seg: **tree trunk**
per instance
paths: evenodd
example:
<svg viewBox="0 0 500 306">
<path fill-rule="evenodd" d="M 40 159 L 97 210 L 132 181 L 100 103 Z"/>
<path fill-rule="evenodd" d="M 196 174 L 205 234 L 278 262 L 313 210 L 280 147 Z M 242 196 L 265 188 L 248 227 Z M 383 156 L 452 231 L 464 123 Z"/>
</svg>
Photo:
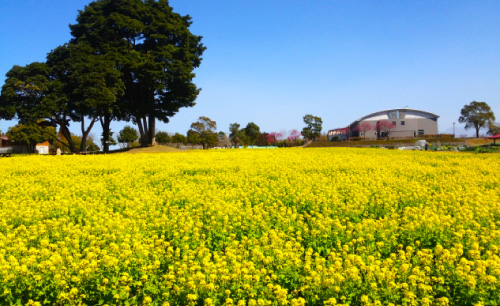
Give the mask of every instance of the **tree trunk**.
<svg viewBox="0 0 500 306">
<path fill-rule="evenodd" d="M 43 131 L 43 133 L 50 135 L 54 138 L 55 138 L 55 141 L 68 148 L 70 148 L 70 146 L 62 141 L 58 138 L 57 133 L 56 134 L 50 133 L 46 131 Z"/>
<path fill-rule="evenodd" d="M 69 149 L 71 153 L 76 153 L 76 148 L 74 143 L 72 139 L 71 138 L 71 134 L 68 128 L 65 124 L 59 124 L 60 126 L 60 130 L 65 139 L 67 140 Z"/>
<path fill-rule="evenodd" d="M 140 137 L 140 141 L 142 146 L 142 140 L 144 139 L 145 135 L 141 120 L 141 118 L 140 117 L 136 117 L 136 121 L 138 126 Z"/>
<path fill-rule="evenodd" d="M 80 152 L 85 151 L 86 151 L 86 143 L 85 126 L 85 120 L 83 116 L 81 122 L 81 127 L 82 137 L 79 150 Z"/>
<path fill-rule="evenodd" d="M 143 127 L 144 137 L 141 137 L 141 146 L 146 148 L 149 142 L 149 131 L 148 124 L 146 116 L 144 116 L 143 118 L 142 116 L 142 121 Z"/>
<path fill-rule="evenodd" d="M 82 135 L 82 139 L 80 147 L 80 152 L 82 151 L 86 151 L 86 143 L 88 135 L 90 132 L 94 124 L 95 124 L 96 118 L 93 118 L 90 123 L 88 128 L 86 130 L 85 127 L 84 122 L 84 118 L 82 118 L 81 127 Z"/>
<path fill-rule="evenodd" d="M 27 144 L 28 149 L 28 153 L 31 154 L 35 153 L 36 143 L 37 142 L 34 142 L 28 141 Z"/>
<path fill-rule="evenodd" d="M 109 142 L 110 126 L 111 116 L 110 114 L 106 114 L 100 118 L 100 120 L 103 132 L 103 152 L 105 153 L 109 153 Z"/>
<path fill-rule="evenodd" d="M 155 139 L 155 117 L 151 115 L 150 115 L 148 119 L 149 119 L 149 125 L 148 142 L 148 146 L 152 146 L 156 144 Z"/>
</svg>

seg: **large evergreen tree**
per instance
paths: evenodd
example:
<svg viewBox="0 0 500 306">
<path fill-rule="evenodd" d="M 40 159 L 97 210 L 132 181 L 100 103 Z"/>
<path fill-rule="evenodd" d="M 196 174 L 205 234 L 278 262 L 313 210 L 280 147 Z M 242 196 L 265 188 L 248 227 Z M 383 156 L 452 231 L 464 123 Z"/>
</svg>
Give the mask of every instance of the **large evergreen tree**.
<svg viewBox="0 0 500 306">
<path fill-rule="evenodd" d="M 114 68 L 114 59 L 107 55 L 101 55 L 86 42 L 83 41 L 76 44 L 72 43 L 66 44 L 55 49 L 47 57 L 47 63 L 56 73 L 61 82 L 68 97 L 68 107 L 72 110 L 75 121 L 80 122 L 80 126 L 82 134 L 79 151 L 85 151 L 87 138 L 92 128 L 97 121 L 102 121 L 108 119 L 108 125 L 103 127 L 104 134 L 104 151 L 108 152 L 109 134 L 109 123 L 112 116 L 117 114 L 112 110 L 118 110 L 117 99 L 123 95 L 124 91 L 123 83 L 120 77 L 120 72 Z"/>
<path fill-rule="evenodd" d="M 76 44 L 66 44 L 55 49 L 48 54 L 46 63 L 32 63 L 24 67 L 14 66 L 7 74 L 7 79 L 2 89 L 2 98 L 0 104 L 0 117 L 7 119 L 17 119 L 22 123 L 34 123 L 40 120 L 44 120 L 53 127 L 58 126 L 66 141 L 62 142 L 71 152 L 84 151 L 87 146 L 87 138 L 95 122 L 108 114 L 112 113 L 111 109 L 116 107 L 117 98 L 123 94 L 124 88 L 119 71 L 115 69 L 114 60 L 110 61 L 108 57 L 96 55 L 93 49 L 84 42 Z M 82 135 L 77 148 L 69 130 L 70 121 L 80 122 Z"/>
<path fill-rule="evenodd" d="M 125 0 L 121 1 L 99 0 L 91 3 L 78 15 L 76 24 L 70 26 L 73 38 L 72 43 L 87 42 L 100 56 L 111 55 L 115 60 L 114 66 L 120 73 L 126 91 L 121 100 L 122 109 L 126 114 L 126 118 L 134 121 L 138 126 L 143 146 L 155 144 L 155 119 L 166 122 L 183 107 L 192 107 L 200 90 L 192 82 L 194 76 L 193 70 L 200 65 L 202 52 L 206 49 L 201 43 L 201 36 L 195 36 L 189 30 L 192 18 L 174 13 L 167 0 Z"/>
<path fill-rule="evenodd" d="M 33 124 L 41 120 L 44 120 L 45 125 L 59 126 L 59 130 L 66 140 L 62 144 L 68 147 L 71 152 L 75 152 L 76 148 L 74 143 L 71 138 L 71 134 L 69 130 L 69 122 L 78 119 L 71 104 L 64 84 L 58 74 L 57 71 L 45 63 L 35 62 L 23 67 L 19 66 L 14 66 L 6 75 L 6 80 L 1 90 L 0 117 L 7 120 L 14 119 L 18 119 L 21 124 Z"/>
</svg>

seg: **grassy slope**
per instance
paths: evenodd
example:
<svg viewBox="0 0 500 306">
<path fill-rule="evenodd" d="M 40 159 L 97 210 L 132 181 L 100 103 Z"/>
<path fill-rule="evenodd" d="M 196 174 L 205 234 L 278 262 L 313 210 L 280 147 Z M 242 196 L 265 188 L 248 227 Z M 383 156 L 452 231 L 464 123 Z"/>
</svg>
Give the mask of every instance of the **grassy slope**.
<svg viewBox="0 0 500 306">
<path fill-rule="evenodd" d="M 143 148 L 134 148 L 127 151 L 123 153 L 133 153 L 131 154 L 140 153 L 157 153 L 176 152 L 180 152 L 181 150 L 174 148 L 166 146 L 159 145 L 155 145 L 155 146 Z"/>
</svg>

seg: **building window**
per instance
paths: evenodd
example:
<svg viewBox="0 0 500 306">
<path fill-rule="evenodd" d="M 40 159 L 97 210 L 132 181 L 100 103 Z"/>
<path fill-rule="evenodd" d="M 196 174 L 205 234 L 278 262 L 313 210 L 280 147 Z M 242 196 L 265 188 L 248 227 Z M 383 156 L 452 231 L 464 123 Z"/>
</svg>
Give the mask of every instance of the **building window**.
<svg viewBox="0 0 500 306">
<path fill-rule="evenodd" d="M 395 119 L 396 115 L 396 112 L 394 111 L 390 112 L 389 111 L 388 117 L 389 115 L 389 119 Z"/>
<path fill-rule="evenodd" d="M 401 121 L 401 125 L 405 125 L 405 121 Z"/>
<path fill-rule="evenodd" d="M 392 123 L 395 127 L 396 125 L 396 121 L 392 121 Z"/>
<path fill-rule="evenodd" d="M 398 119 L 405 119 L 405 112 L 403 111 L 398 111 Z"/>
<path fill-rule="evenodd" d="M 424 130 L 418 130 L 418 135 L 424 135 Z"/>
</svg>

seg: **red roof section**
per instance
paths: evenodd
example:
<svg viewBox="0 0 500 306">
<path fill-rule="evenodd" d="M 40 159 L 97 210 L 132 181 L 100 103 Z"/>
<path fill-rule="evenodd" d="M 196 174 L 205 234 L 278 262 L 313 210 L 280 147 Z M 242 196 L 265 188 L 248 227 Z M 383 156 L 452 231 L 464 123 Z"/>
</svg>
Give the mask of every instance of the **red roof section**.
<svg viewBox="0 0 500 306">
<path fill-rule="evenodd" d="M 488 137 L 490 139 L 500 139 L 500 134 L 498 134 Z"/>
</svg>

